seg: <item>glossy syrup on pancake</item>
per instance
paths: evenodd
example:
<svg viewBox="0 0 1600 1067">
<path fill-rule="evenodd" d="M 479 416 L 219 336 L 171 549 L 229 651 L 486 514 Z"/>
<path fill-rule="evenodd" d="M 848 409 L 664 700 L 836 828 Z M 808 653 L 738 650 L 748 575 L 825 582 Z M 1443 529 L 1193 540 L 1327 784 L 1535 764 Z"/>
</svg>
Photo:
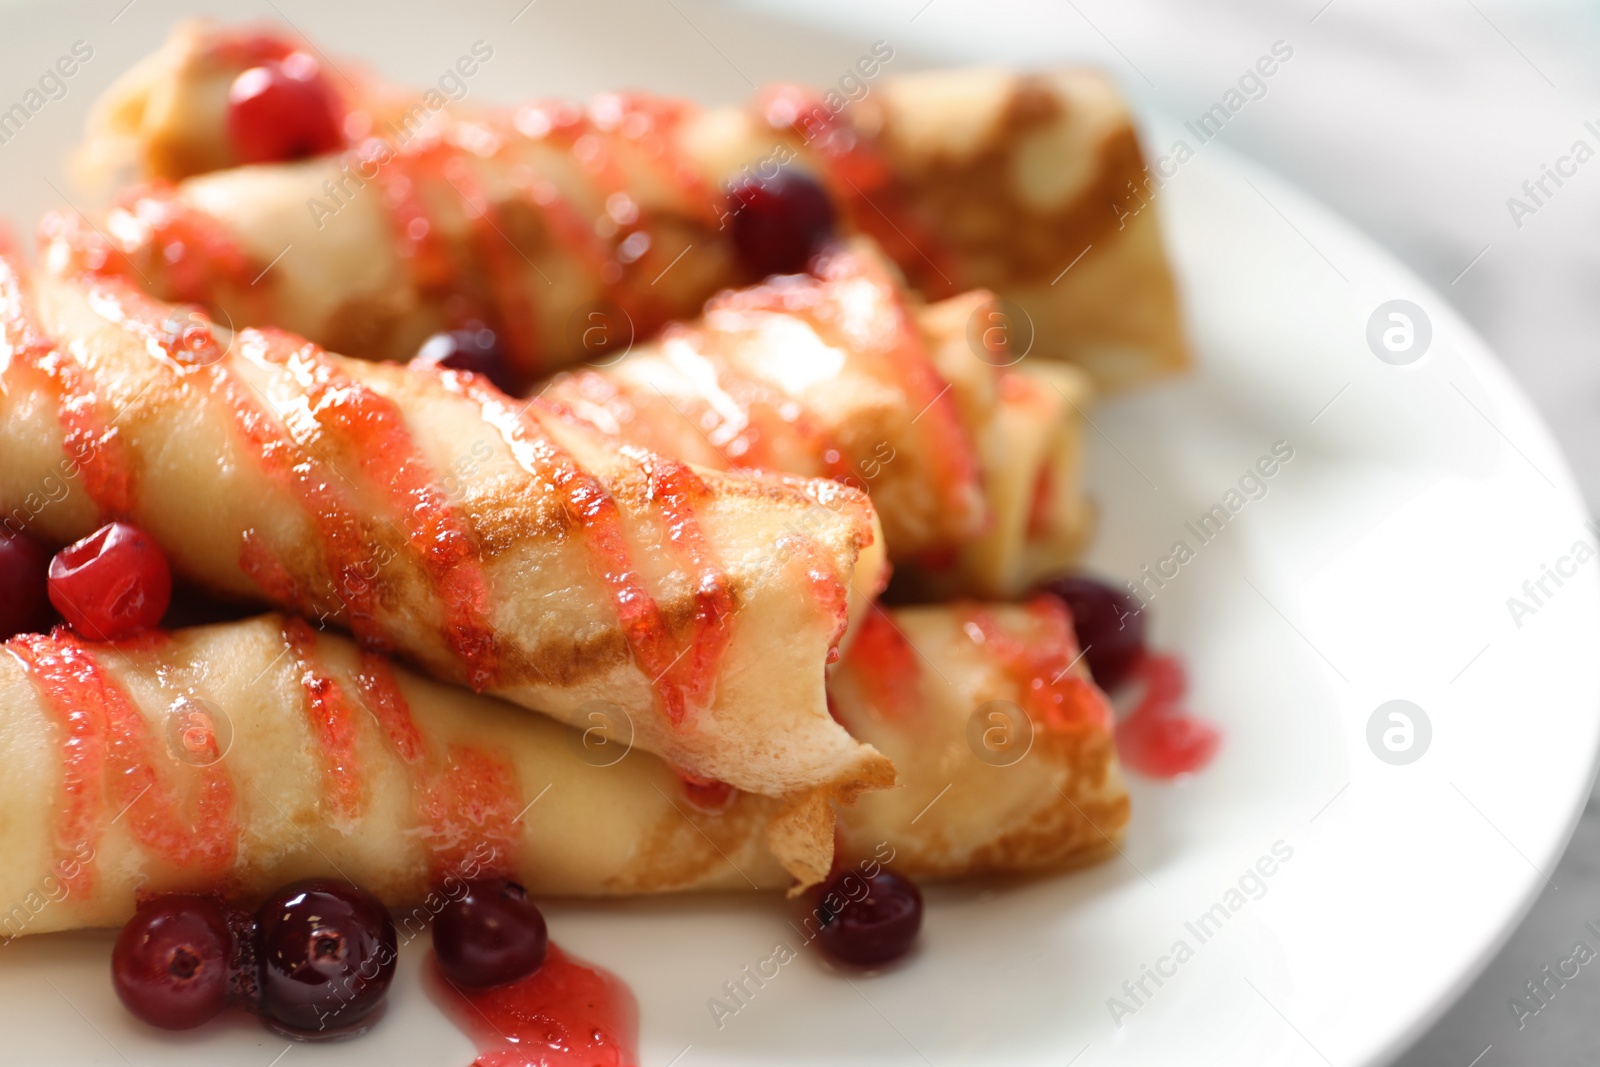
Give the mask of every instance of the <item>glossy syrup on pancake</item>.
<svg viewBox="0 0 1600 1067">
<path fill-rule="evenodd" d="M 24 664 L 43 701 L 63 728 L 63 800 L 54 832 L 56 854 L 64 859 L 82 842 L 93 848 L 100 828 L 99 815 L 109 802 L 128 818 L 128 832 L 145 849 L 177 867 L 214 879 L 222 876 L 236 856 L 239 830 L 234 818 L 235 790 L 232 782 L 218 762 L 197 768 L 199 778 L 188 819 L 183 814 L 173 783 L 163 780 L 156 766 L 157 745 L 145 716 L 81 641 L 63 628 L 52 635 L 22 635 L 6 645 Z M 93 881 L 92 865 L 80 867 L 81 882 L 73 888 L 88 893 Z M 132 646 L 164 639 L 158 634 L 134 639 Z"/>
<path fill-rule="evenodd" d="M 586 109 L 567 103 L 531 103 L 509 115 L 488 115 L 425 133 L 398 146 L 378 145 L 357 171 L 380 182 L 398 249 L 418 290 L 442 301 L 452 326 L 484 321 L 497 329 L 514 362 L 528 378 L 542 370 L 537 307 L 523 267 L 533 266 L 511 236 L 527 230 L 522 208 L 540 220 L 542 230 L 568 258 L 584 264 L 602 284 L 603 300 L 621 310 L 631 333 L 654 332 L 671 314 L 637 285 L 625 283 L 626 268 L 647 251 L 651 228 L 642 208 L 629 194 L 630 178 L 616 158 L 610 138 L 618 137 L 644 156 L 679 199 L 679 207 L 699 215 L 702 223 L 716 222 L 716 201 L 695 169 L 676 150 L 675 129 L 689 113 L 681 102 L 623 93 L 598 96 Z M 591 221 L 554 186 L 525 167 L 513 168 L 510 176 L 518 191 L 508 202 L 496 199 L 478 178 L 473 160 L 504 162 L 507 145 L 526 138 L 568 152 L 593 183 L 605 213 Z M 470 263 L 453 256 L 437 212 L 429 206 L 430 195 L 466 201 Z M 482 275 L 469 285 L 468 270 Z"/>
<path fill-rule="evenodd" d="M 617 506 L 600 483 L 550 440 L 540 424 L 541 415 L 573 417 L 553 405 L 534 403 L 513 412 L 509 397 L 471 376 L 424 368 L 416 372 L 437 374 L 448 389 L 476 402 L 527 468 L 556 486 L 618 611 L 632 651 L 657 691 L 670 722 L 681 723 L 691 707 L 705 703 L 731 633 L 732 598 L 728 578 L 700 529 L 695 510 L 708 493 L 703 481 L 683 464 L 651 457 L 651 482 L 672 554 L 695 575 L 695 623 L 681 649 L 634 566 Z M 337 370 L 318 347 L 277 331 L 244 330 L 232 340 L 239 356 L 258 366 L 283 368 L 305 392 L 304 406 L 319 434 L 328 434 L 355 453 L 363 470 L 388 497 L 406 532 L 412 553 L 444 606 L 446 637 L 476 690 L 493 685 L 498 667 L 479 547 L 423 460 L 394 402 Z M 210 333 L 198 340 L 187 336 L 197 325 L 174 331 L 171 312 L 118 279 L 102 279 L 91 294 L 97 311 L 137 332 L 179 373 L 201 375 L 223 397 L 237 427 L 266 471 L 298 499 L 328 553 L 351 627 L 369 646 L 385 647 L 374 626 L 373 550 L 363 520 L 342 488 L 318 473 L 310 443 L 295 440 L 262 409 L 257 395 L 221 360 L 220 341 Z M 254 538 L 244 537 L 239 565 L 271 598 L 310 615 L 313 604 Z M 86 392 L 70 399 L 92 409 L 93 395 Z"/>
<path fill-rule="evenodd" d="M 1037 627 L 1037 637 L 1024 642 L 999 625 L 991 611 L 976 607 L 971 610 L 964 628 L 974 641 L 988 648 L 1019 688 L 1022 706 L 1036 725 L 1046 728 L 1066 728 L 1079 725 L 1109 726 L 1112 712 L 1104 696 L 1085 675 L 1073 671 L 1081 655 L 1067 610 L 1054 597 L 1038 596 L 1025 606 Z"/>
<path fill-rule="evenodd" d="M 221 759 L 191 767 L 198 780 L 191 787 L 162 774 L 155 735 L 133 699 L 96 657 L 94 649 L 113 649 L 124 658 L 157 648 L 169 639 L 161 630 L 110 645 L 89 646 L 62 627 L 52 634 L 23 634 L 2 646 L 21 661 L 40 698 L 59 726 L 62 765 L 61 798 L 52 833 L 55 853 L 65 860 L 82 845 L 94 850 L 109 804 L 121 812 L 136 843 L 212 890 L 223 890 L 238 850 L 240 828 L 234 816 L 236 788 Z M 515 862 L 519 815 L 526 805 L 515 772 L 502 756 L 458 743 L 431 758 L 385 660 L 365 654 L 357 684 L 365 700 L 361 708 L 318 663 L 315 631 L 301 619 L 291 617 L 282 623 L 286 648 L 293 656 L 323 775 L 322 802 L 328 818 L 354 820 L 361 816 L 366 787 L 355 733 L 359 711 L 376 719 L 406 768 L 422 836 L 438 872 L 459 867 L 467 853 L 475 851 L 490 869 L 507 869 Z M 89 896 L 95 878 L 92 864 L 84 863 L 71 881 L 73 895 Z M 200 748 L 216 749 L 215 737 L 195 739 Z"/>
<path fill-rule="evenodd" d="M 242 353 L 286 368 L 305 391 L 305 404 L 321 429 L 343 438 L 357 455 L 361 468 L 387 497 L 444 607 L 444 626 L 450 648 L 467 668 L 471 686 L 479 692 L 493 683 L 497 667 L 493 633 L 487 625 L 488 595 L 478 547 L 463 517 L 453 507 L 430 470 L 406 426 L 404 416 L 392 401 L 341 372 L 318 347 L 276 331 L 246 331 L 239 340 Z"/>
<path fill-rule="evenodd" d="M 636 458 L 649 461 L 652 494 L 663 511 L 672 553 L 696 572 L 694 624 L 680 649 L 674 641 L 660 606 L 645 588 L 634 562 L 618 505 L 597 479 L 554 443 L 541 425 L 541 417 L 573 418 L 569 412 L 537 398 L 513 409 L 510 399 L 474 376 L 438 370 L 445 387 L 478 403 L 485 422 L 497 429 L 521 466 L 540 475 L 561 495 L 567 519 L 577 528 L 594 570 L 608 590 L 635 661 L 652 682 L 669 722 L 680 725 L 690 709 L 706 702 L 731 633 L 733 606 L 728 576 L 702 534 L 693 506 L 708 496 L 707 486 L 686 466 L 641 452 Z"/>
<path fill-rule="evenodd" d="M 64 435 L 63 447 L 75 469 L 83 475 L 85 489 L 105 519 L 124 517 L 131 512 L 134 490 L 127 450 L 117 432 L 101 411 L 92 379 L 74 357 L 48 340 L 26 312 L 21 276 L 4 233 L 0 235 L 0 337 L 5 347 L 0 364 L 0 385 L 13 368 L 36 375 L 53 394 Z"/>
</svg>

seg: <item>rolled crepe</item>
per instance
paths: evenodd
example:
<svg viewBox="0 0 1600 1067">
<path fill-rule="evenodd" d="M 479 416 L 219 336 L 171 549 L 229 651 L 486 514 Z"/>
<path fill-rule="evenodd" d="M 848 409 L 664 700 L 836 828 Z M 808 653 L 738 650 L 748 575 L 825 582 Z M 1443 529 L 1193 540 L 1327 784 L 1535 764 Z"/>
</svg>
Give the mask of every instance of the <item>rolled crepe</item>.
<svg viewBox="0 0 1600 1067">
<path fill-rule="evenodd" d="M 304 42 L 272 26 L 221 27 L 191 19 L 176 23 L 162 47 L 124 72 L 90 109 L 87 137 L 73 163 L 86 182 L 98 183 L 134 172 L 168 181 L 243 164 L 227 132 L 229 93 L 235 78 L 247 68 L 282 60 L 296 51 L 315 56 Z M 327 70 L 326 84 L 346 118 L 345 128 L 356 135 L 400 116 L 415 103 L 415 94 L 405 93 L 375 76 L 361 63 L 341 57 L 337 72 Z"/>
<path fill-rule="evenodd" d="M 550 370 L 692 314 L 717 289 L 745 282 L 729 234 L 742 202 L 725 191 L 740 179 L 771 180 L 783 169 L 812 174 L 826 187 L 843 229 L 877 238 L 921 292 L 934 300 L 981 287 L 1009 300 L 1019 328 L 1037 334 L 1039 353 L 1078 362 L 1104 390 L 1120 389 L 1181 368 L 1187 360 L 1172 279 L 1161 246 L 1153 188 L 1128 111 L 1106 77 L 1083 69 L 1031 76 L 983 69 L 885 78 L 856 103 L 783 85 L 763 90 L 747 108 L 707 109 L 641 94 L 606 94 L 586 105 L 536 102 L 506 113 L 445 111 L 442 98 L 383 90 L 359 105 L 358 136 L 344 155 L 286 165 L 226 169 L 225 86 L 244 65 L 234 32 L 178 28 L 168 46 L 110 91 L 90 132 L 91 153 L 134 154 L 162 184 L 130 191 L 104 227 L 112 246 L 73 218 L 57 232 L 84 260 L 142 275 L 160 296 L 209 304 L 240 323 L 279 325 L 365 359 L 404 359 L 433 330 L 471 320 L 496 326 L 527 373 Z"/>
<path fill-rule="evenodd" d="M 1094 527 L 1094 510 L 1084 491 L 1083 410 L 1090 405 L 1094 391 L 1086 374 L 1067 364 L 1033 363 L 1009 369 L 996 381 L 992 412 L 982 424 L 977 439 L 977 457 L 992 520 L 983 532 L 945 556 L 933 554 L 911 561 L 897 571 L 898 588 L 922 600 L 936 601 L 975 595 L 1005 599 L 1021 597 L 1043 580 L 1069 569 L 1087 546 Z"/>
<path fill-rule="evenodd" d="M 8 936 L 121 923 L 144 892 L 218 892 L 248 906 L 287 880 L 335 875 L 362 884 L 396 907 L 413 908 L 448 879 L 505 873 L 540 895 L 618 896 L 689 890 L 777 890 L 792 884 L 773 850 L 786 830 L 782 800 L 687 784 L 657 757 L 426 679 L 297 619 L 274 615 L 106 644 L 86 644 L 67 631 L 18 637 L 0 647 L 0 748 L 5 764 L 0 876 L 0 933 Z M 940 608 L 883 616 L 920 643 L 918 655 L 937 659 L 950 684 L 924 678 L 919 707 L 873 706 L 876 690 L 848 664 L 835 704 L 840 716 L 900 751 L 906 803 L 851 810 L 842 837 L 846 848 L 926 878 L 1033 870 L 1095 858 L 1120 836 L 1127 812 L 1108 738 L 1089 689 L 1075 711 L 1044 721 L 1028 755 L 1004 770 L 979 761 L 959 740 L 979 702 L 1008 697 L 1034 711 L 1002 653 L 967 636 L 957 614 L 937 625 Z M 1042 636 L 1015 608 L 998 608 L 993 619 L 1027 648 Z M 915 819 L 929 784 L 943 775 L 952 794 Z"/>
<path fill-rule="evenodd" d="M 948 595 L 1014 596 L 1046 570 L 1066 567 L 1083 541 L 1087 523 L 1080 476 L 1080 406 L 1088 403 L 1089 388 L 1081 372 L 1065 364 L 1003 366 L 1010 356 L 1003 347 L 980 358 L 968 341 L 969 324 L 990 297 L 981 291 L 926 306 L 906 298 L 896 272 L 871 241 L 862 240 L 819 256 L 808 275 L 786 276 L 714 297 L 701 321 L 670 328 L 659 342 L 637 348 L 610 367 L 559 374 L 542 393 L 607 430 L 696 465 L 830 477 L 868 491 L 882 522 L 890 559 L 913 567 L 926 591 Z"/>
<path fill-rule="evenodd" d="M 624 444 L 550 402 L 514 402 L 476 376 L 347 360 L 284 334 L 220 330 L 201 317 L 150 301 L 116 279 L 82 281 L 41 275 L 30 299 L 13 264 L 0 259 L 0 308 L 7 345 L 0 391 L 0 514 L 57 544 L 88 534 L 107 517 L 130 518 L 159 541 L 177 572 L 214 591 L 346 625 L 371 648 L 396 650 L 441 679 L 467 684 L 586 728 L 595 703 L 629 709 L 633 741 L 689 775 L 792 800 L 809 818 L 812 862 L 828 853 L 829 800 L 891 783 L 892 765 L 828 717 L 823 668 L 837 653 L 853 603 L 862 606 L 882 586 L 882 542 L 866 495 L 832 481 L 709 472 Z"/>
<path fill-rule="evenodd" d="M 317 875 L 345 877 L 397 905 L 415 903 L 449 874 L 511 873 L 538 893 L 601 895 L 747 886 L 740 869 L 765 888 L 789 884 L 764 837 L 784 802 L 737 791 L 715 798 L 712 812 L 660 760 L 487 698 L 427 680 L 297 618 L 274 615 L 107 644 L 87 644 L 66 631 L 15 638 L 0 649 L 0 703 L 8 816 L 1 828 L 3 900 L 23 903 L 31 892 L 57 901 L 20 926 L 16 909 L 0 919 L 6 934 L 121 923 L 132 913 L 139 892 L 218 891 L 253 902 L 287 881 Z"/>
<path fill-rule="evenodd" d="M 1129 802 L 1115 753 L 1110 705 L 1088 676 L 1066 611 L 1057 599 L 1043 595 L 1018 606 L 970 602 L 872 612 L 828 686 L 836 716 L 856 735 L 890 756 L 899 768 L 901 788 L 865 795 L 840 814 L 839 866 L 883 860 L 886 844 L 900 872 L 927 879 L 1037 870 L 1094 861 L 1115 850 L 1130 815 Z"/>
</svg>

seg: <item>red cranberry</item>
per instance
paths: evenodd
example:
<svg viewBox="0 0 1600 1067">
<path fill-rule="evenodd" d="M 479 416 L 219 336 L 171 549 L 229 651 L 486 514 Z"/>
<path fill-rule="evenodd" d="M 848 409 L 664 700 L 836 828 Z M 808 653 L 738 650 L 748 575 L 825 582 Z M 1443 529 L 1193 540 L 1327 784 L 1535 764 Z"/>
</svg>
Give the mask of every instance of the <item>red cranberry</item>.
<svg viewBox="0 0 1600 1067">
<path fill-rule="evenodd" d="M 293 52 L 282 60 L 247 69 L 236 77 L 230 89 L 226 124 L 236 157 L 247 163 L 283 162 L 336 151 L 344 145 L 342 106 L 337 94 L 314 58 L 303 52 Z"/>
<path fill-rule="evenodd" d="M 1128 595 L 1099 580 L 1082 575 L 1072 575 L 1046 582 L 1043 588 L 1063 601 L 1073 617 L 1077 639 L 1095 682 L 1107 691 L 1119 687 L 1130 678 L 1145 651 L 1145 625 L 1142 606 L 1136 605 Z"/>
<path fill-rule="evenodd" d="M 48 550 L 25 534 L 0 535 L 0 642 L 20 633 L 40 632 L 48 628 L 53 617 L 48 595 L 47 576 L 51 558 Z"/>
<path fill-rule="evenodd" d="M 308 879 L 283 887 L 266 900 L 256 912 L 261 972 L 260 1009 L 268 1020 L 299 1036 L 341 1036 L 355 1032 L 383 1001 L 394 974 L 397 948 L 395 927 L 386 909 L 373 895 L 351 884 L 333 879 Z"/>
<path fill-rule="evenodd" d="M 451 982 L 462 987 L 483 988 L 511 983 L 532 974 L 543 964 L 548 948 L 547 928 L 543 916 L 521 885 L 500 878 L 467 883 L 463 894 L 448 901 L 435 918 L 432 931 L 434 948 L 442 971 Z"/>
<path fill-rule="evenodd" d="M 506 356 L 494 332 L 486 327 L 436 333 L 425 340 L 418 350 L 413 362 L 483 375 L 502 391 L 512 393 L 514 384 Z"/>
<path fill-rule="evenodd" d="M 61 550 L 50 562 L 48 573 L 48 594 L 51 602 L 72 628 L 93 641 L 113 641 L 159 625 L 170 603 L 172 582 L 169 564 L 157 543 L 135 526 L 119 522 L 106 525 L 88 537 Z"/>
<path fill-rule="evenodd" d="M 803 272 L 812 258 L 832 236 L 835 224 L 833 207 L 825 191 L 810 177 L 782 169 L 773 178 L 765 180 L 749 175 L 729 190 L 732 238 L 742 263 L 755 277 Z"/>
<path fill-rule="evenodd" d="M 210 898 L 166 895 L 147 902 L 121 930 L 112 955 L 112 977 L 117 994 L 130 1012 L 150 1024 L 167 1029 L 191 1029 L 216 1015 L 227 1003 L 231 986 L 230 964 L 234 955 L 234 942 L 225 908 Z"/>
<path fill-rule="evenodd" d="M 886 962 L 904 955 L 912 946 L 921 928 L 923 916 L 923 898 L 914 882 L 885 869 L 870 877 L 855 871 L 846 872 L 824 885 L 818 910 L 823 920 L 817 939 L 829 955 L 849 963 L 867 965 Z"/>
</svg>

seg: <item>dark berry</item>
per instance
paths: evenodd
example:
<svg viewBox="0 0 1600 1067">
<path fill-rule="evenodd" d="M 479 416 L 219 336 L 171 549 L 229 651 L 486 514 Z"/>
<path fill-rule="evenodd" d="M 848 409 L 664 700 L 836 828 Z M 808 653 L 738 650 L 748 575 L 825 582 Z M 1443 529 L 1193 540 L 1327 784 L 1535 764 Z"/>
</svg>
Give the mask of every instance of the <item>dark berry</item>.
<svg viewBox="0 0 1600 1067">
<path fill-rule="evenodd" d="M 230 86 L 226 124 L 235 155 L 244 163 L 284 162 L 336 151 L 344 145 L 342 107 L 339 97 L 313 57 L 303 52 L 293 52 L 279 61 L 273 61 L 242 71 Z"/>
<path fill-rule="evenodd" d="M 234 942 L 225 908 L 207 897 L 165 896 L 148 901 L 121 930 L 112 955 L 112 978 L 117 994 L 131 1013 L 153 1025 L 169 1029 L 186 1029 L 199 1025 L 217 1014 L 228 1001 L 231 985 L 230 965 L 234 957 Z"/>
<path fill-rule="evenodd" d="M 885 869 L 870 877 L 853 870 L 835 878 L 824 886 L 818 909 L 822 919 L 817 938 L 828 955 L 849 963 L 865 965 L 887 962 L 903 955 L 911 948 L 921 928 L 923 916 L 923 898 L 913 882 Z"/>
<path fill-rule="evenodd" d="M 48 595 L 47 576 L 51 558 L 48 550 L 25 534 L 0 534 L 0 642 L 20 633 L 39 632 L 48 629 L 53 615 Z"/>
<path fill-rule="evenodd" d="M 1145 624 L 1142 605 L 1136 605 L 1128 595 L 1099 580 L 1082 575 L 1072 575 L 1046 582 L 1042 588 L 1062 600 L 1072 615 L 1077 639 L 1094 680 L 1103 688 L 1109 690 L 1117 688 L 1129 679 L 1145 652 Z"/>
<path fill-rule="evenodd" d="M 275 892 L 257 911 L 258 947 L 261 968 L 260 1009 L 265 1018 L 300 1036 L 330 1036 L 350 1034 L 381 1004 L 394 975 L 397 948 L 395 927 L 386 909 L 373 895 L 349 883 L 330 879 L 310 879 L 291 884 Z"/>
<path fill-rule="evenodd" d="M 834 233 L 834 211 L 826 192 L 811 177 L 781 169 L 774 178 L 764 179 L 751 175 L 734 184 L 729 191 L 732 239 L 742 263 L 754 277 L 800 273 Z"/>
<path fill-rule="evenodd" d="M 512 393 L 514 385 L 507 358 L 494 332 L 486 327 L 435 333 L 422 344 L 414 358 L 414 362 L 482 375 L 504 392 Z"/>
<path fill-rule="evenodd" d="M 548 938 L 545 920 L 522 886 L 500 878 L 466 883 L 464 893 L 447 901 L 433 922 L 433 943 L 441 970 L 452 983 L 463 987 L 482 988 L 506 984 L 530 975 L 542 965 L 547 954 Z"/>
<path fill-rule="evenodd" d="M 48 598 L 72 628 L 90 640 L 111 642 L 159 625 L 171 601 L 172 579 L 165 555 L 152 538 L 134 526 L 119 522 L 106 525 L 88 537 L 61 550 L 50 562 L 48 573 Z"/>
</svg>

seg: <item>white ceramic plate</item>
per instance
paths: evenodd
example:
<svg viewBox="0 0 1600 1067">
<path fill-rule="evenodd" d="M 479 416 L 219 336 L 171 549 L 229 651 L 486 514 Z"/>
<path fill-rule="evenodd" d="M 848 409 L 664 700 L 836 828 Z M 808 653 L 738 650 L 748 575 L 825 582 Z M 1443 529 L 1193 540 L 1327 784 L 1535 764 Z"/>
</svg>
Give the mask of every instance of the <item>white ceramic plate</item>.
<svg viewBox="0 0 1600 1067">
<path fill-rule="evenodd" d="M 1192 664 L 1195 708 L 1224 726 L 1227 743 L 1212 767 L 1184 784 L 1134 781 L 1135 814 L 1124 857 L 1067 877 L 933 890 L 921 949 L 892 973 L 846 980 L 805 950 L 719 1030 L 706 1004 L 728 979 L 795 936 L 776 900 L 698 899 L 549 907 L 552 930 L 564 945 L 626 977 L 641 1001 L 647 1065 L 853 1064 L 1379 1064 L 1397 1052 L 1468 982 L 1546 882 L 1589 788 L 1600 704 L 1600 562 L 1590 560 L 1519 621 L 1506 604 L 1591 534 L 1564 463 L 1520 392 L 1444 300 L 1341 221 L 1276 180 L 1208 145 L 1157 196 L 1182 281 L 1201 369 L 1184 383 L 1109 404 L 1095 412 L 1094 484 L 1105 518 L 1094 563 L 1109 574 L 1134 575 L 1186 542 L 1195 554 L 1153 599 L 1156 637 Z M 728 101 L 773 76 L 833 82 L 876 35 L 837 38 L 684 4 L 596 8 L 551 0 L 463 3 L 397 15 L 388 6 L 283 0 L 278 16 L 408 82 L 430 82 L 479 37 L 498 50 L 474 90 L 489 98 L 634 85 Z M 108 934 L 30 938 L 0 948 L 0 1060 L 17 1063 L 322 1064 L 465 1067 L 473 1049 L 422 996 L 415 953 L 405 958 L 383 1026 L 352 1044 L 292 1047 L 245 1019 L 166 1037 L 122 1013 L 107 981 Z M 88 102 L 120 69 L 155 45 L 177 10 L 156 0 L 0 7 L 0 108 L 19 98 L 51 60 L 81 38 L 97 52 L 69 89 L 0 150 L 0 192 L 22 228 L 64 197 L 88 206 L 60 175 Z M 1428 352 L 1409 366 L 1380 361 L 1365 338 L 1372 311 L 1393 298 L 1413 301 L 1432 324 Z M 1431 721 L 1431 742 L 1416 762 L 1391 766 L 1368 745 L 1368 718 L 1392 699 L 1412 701 Z M 1188 528 L 1281 440 L 1294 455 L 1207 545 Z M 270 4 L 211 7 L 227 14 L 275 14 Z M 1148 141 L 1162 150 L 1183 132 L 1158 126 Z"/>
</svg>

